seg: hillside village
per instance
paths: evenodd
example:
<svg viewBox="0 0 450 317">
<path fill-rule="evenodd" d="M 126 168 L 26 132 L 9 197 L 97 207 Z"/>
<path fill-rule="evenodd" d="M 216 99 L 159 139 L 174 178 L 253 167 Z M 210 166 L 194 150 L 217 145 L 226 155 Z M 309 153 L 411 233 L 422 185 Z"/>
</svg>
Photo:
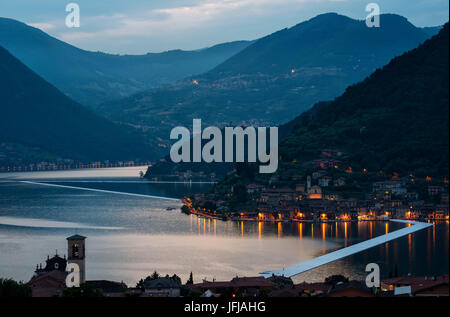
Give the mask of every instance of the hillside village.
<svg viewBox="0 0 450 317">
<path fill-rule="evenodd" d="M 221 183 L 215 185 L 210 192 L 184 198 L 185 206 L 183 211 L 211 217 L 239 220 L 268 221 L 338 221 L 361 220 L 385 220 L 392 218 L 418 220 L 449 220 L 449 208 L 448 179 L 444 177 L 416 177 L 412 174 L 402 176 L 395 173 L 388 175 L 382 171 L 354 170 L 346 160 L 344 153 L 333 149 L 323 149 L 320 156 L 296 169 L 296 162 L 286 163 L 281 173 L 265 178 L 252 174 L 252 167 L 246 164 L 231 171 Z"/>
</svg>

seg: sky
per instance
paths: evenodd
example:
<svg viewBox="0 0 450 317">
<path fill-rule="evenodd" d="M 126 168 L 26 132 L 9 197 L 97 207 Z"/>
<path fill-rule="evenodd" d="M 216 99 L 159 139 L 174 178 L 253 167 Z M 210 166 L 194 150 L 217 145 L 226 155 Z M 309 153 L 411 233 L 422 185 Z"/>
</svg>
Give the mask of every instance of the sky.
<svg viewBox="0 0 450 317">
<path fill-rule="evenodd" d="M 253 40 L 284 28 L 293 26 L 322 13 L 335 12 L 357 19 L 363 20 L 369 14 L 365 10 L 367 3 L 374 2 L 378 4 L 382 13 L 394 13 L 404 16 L 416 26 L 434 26 L 443 24 L 449 20 L 449 0 L 287 0 L 0 0 L 0 16 L 15 19 L 39 28 L 57 38 L 83 49 L 118 54 L 142 54 L 177 49 L 193 50 L 211 46 L 220 43 L 238 40 Z M 73 2 L 79 5 L 80 11 L 80 28 L 68 28 L 64 23 L 68 14 L 65 10 L 67 4 Z"/>
</svg>

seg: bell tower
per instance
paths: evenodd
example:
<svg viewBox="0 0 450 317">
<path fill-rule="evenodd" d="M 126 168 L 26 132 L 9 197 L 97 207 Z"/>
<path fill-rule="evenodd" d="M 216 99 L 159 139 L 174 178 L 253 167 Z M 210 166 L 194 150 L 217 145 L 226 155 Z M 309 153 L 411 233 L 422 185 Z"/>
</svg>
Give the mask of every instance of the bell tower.
<svg viewBox="0 0 450 317">
<path fill-rule="evenodd" d="M 80 283 L 85 283 L 85 241 L 86 237 L 77 234 L 67 238 L 68 244 L 68 264 L 73 263 L 78 264 L 80 273 Z"/>
</svg>

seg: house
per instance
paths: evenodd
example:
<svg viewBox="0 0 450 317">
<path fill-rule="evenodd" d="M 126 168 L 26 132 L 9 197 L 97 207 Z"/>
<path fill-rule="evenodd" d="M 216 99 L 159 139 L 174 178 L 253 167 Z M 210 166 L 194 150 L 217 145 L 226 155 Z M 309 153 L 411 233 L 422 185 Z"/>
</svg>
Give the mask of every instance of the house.
<svg viewBox="0 0 450 317">
<path fill-rule="evenodd" d="M 419 199 L 419 194 L 416 192 L 408 192 L 405 194 L 405 198 L 411 201 L 415 201 L 415 200 Z"/>
<path fill-rule="evenodd" d="M 262 191 L 261 196 L 261 200 L 262 202 L 266 202 L 270 204 L 278 204 L 282 201 L 292 201 L 296 200 L 296 192 L 293 190 L 289 188 L 285 188 L 283 189 L 267 189 Z"/>
<path fill-rule="evenodd" d="M 230 295 L 239 293 L 243 296 L 249 296 L 253 297 L 259 295 L 262 289 L 271 290 L 280 287 L 284 287 L 293 285 L 292 280 L 288 278 L 274 276 L 266 279 L 262 276 L 258 276 L 256 277 L 236 277 L 229 281 L 204 281 L 201 283 L 188 285 L 189 288 L 199 290 L 205 293 L 205 292 L 209 291 L 214 294 L 219 294 L 221 295 L 226 294 Z"/>
<path fill-rule="evenodd" d="M 444 192 L 444 188 L 441 186 L 434 186 L 430 185 L 429 187 L 428 185 L 428 195 L 431 196 L 436 196 L 443 192 Z"/>
<path fill-rule="evenodd" d="M 322 187 L 328 187 L 331 181 L 332 181 L 332 177 L 328 176 L 325 176 L 321 178 L 318 181 L 318 185 Z"/>
<path fill-rule="evenodd" d="M 331 288 L 328 294 L 329 297 L 373 297 L 375 296 L 372 289 L 368 288 L 364 282 L 358 281 L 350 281 L 348 282 L 340 282 L 336 284 L 333 288 Z"/>
<path fill-rule="evenodd" d="M 27 284 L 31 287 L 33 297 L 58 297 L 62 295 L 62 291 L 66 286 L 65 281 L 67 274 L 66 270 L 67 262 L 65 255 L 62 259 L 57 253 L 51 258 L 47 255 L 46 263 L 45 267 L 42 267 L 42 264 L 36 265 L 36 269 L 33 276 Z"/>
<path fill-rule="evenodd" d="M 250 184 L 246 186 L 247 190 L 247 193 L 251 194 L 252 193 L 256 193 L 261 191 L 265 189 L 265 187 L 261 185 L 257 184 Z"/>
<path fill-rule="evenodd" d="M 104 296 L 109 297 L 125 297 L 127 289 L 127 287 L 123 282 L 119 282 L 104 280 L 94 280 L 90 281 L 86 281 L 86 283 L 101 292 Z"/>
<path fill-rule="evenodd" d="M 269 184 L 276 183 L 280 181 L 280 176 L 278 175 L 273 175 L 269 180 Z"/>
<path fill-rule="evenodd" d="M 380 191 L 389 192 L 396 195 L 403 195 L 407 193 L 407 190 L 404 181 L 400 180 L 388 180 L 390 181 L 385 181 L 377 182 L 373 183 L 373 192 L 378 192 Z"/>
<path fill-rule="evenodd" d="M 319 186 L 316 185 L 311 187 L 308 193 L 308 198 L 311 199 L 322 199 L 322 191 L 320 186 Z"/>
<path fill-rule="evenodd" d="M 306 185 L 303 183 L 299 183 L 301 184 L 296 184 L 296 188 L 295 191 L 299 193 L 304 193 L 306 189 Z"/>
<path fill-rule="evenodd" d="M 301 297 L 318 296 L 322 296 L 328 294 L 329 290 L 331 289 L 331 285 L 324 283 L 308 283 L 304 282 L 299 284 L 294 285 L 280 289 L 275 290 L 269 293 L 269 297 Z"/>
<path fill-rule="evenodd" d="M 333 183 L 333 185 L 337 187 L 344 186 L 346 183 L 345 179 L 346 178 L 340 177 L 336 179 L 335 179 Z"/>
<path fill-rule="evenodd" d="M 381 281 L 381 288 L 382 292 L 394 291 L 394 294 L 400 295 L 417 296 L 449 296 L 449 279 L 448 275 L 442 275 L 444 276 L 418 277 L 409 276 L 403 277 L 396 277 L 384 280 Z"/>
<path fill-rule="evenodd" d="M 303 179 L 304 177 L 303 175 L 295 174 L 291 176 L 291 180 L 295 181 L 299 181 Z"/>
<path fill-rule="evenodd" d="M 335 157 L 339 157 L 342 156 L 342 152 L 338 150 L 334 149 L 323 149 L 321 152 L 322 156 L 331 158 Z"/>
<path fill-rule="evenodd" d="M 312 173 L 312 177 L 313 179 L 317 179 L 321 177 L 326 175 L 327 172 L 324 170 L 319 170 L 321 171 L 316 171 Z"/>
<path fill-rule="evenodd" d="M 58 297 L 62 296 L 62 290 L 66 287 L 65 280 L 67 276 L 67 273 L 59 270 L 53 270 L 49 272 L 42 272 L 32 277 L 30 281 L 27 283 L 31 289 L 32 293 L 32 297 Z"/>
<path fill-rule="evenodd" d="M 327 200 L 330 200 L 335 201 L 339 200 L 339 195 L 335 193 L 330 193 L 325 195 L 324 194 L 324 198 Z"/>
<path fill-rule="evenodd" d="M 144 284 L 144 288 L 145 294 L 151 297 L 180 297 L 181 284 L 179 282 L 169 278 L 163 277 L 165 278 L 160 278 L 152 280 L 146 281 Z"/>
</svg>

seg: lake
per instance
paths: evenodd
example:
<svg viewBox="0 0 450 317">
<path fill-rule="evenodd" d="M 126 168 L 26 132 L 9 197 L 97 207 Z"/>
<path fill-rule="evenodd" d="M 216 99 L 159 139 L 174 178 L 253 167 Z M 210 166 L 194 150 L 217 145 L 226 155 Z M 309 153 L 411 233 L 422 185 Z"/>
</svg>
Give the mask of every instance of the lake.
<svg viewBox="0 0 450 317">
<path fill-rule="evenodd" d="M 152 182 L 139 179 L 139 171 L 146 167 L 0 174 L 0 276 L 26 281 L 30 280 L 37 263 L 45 264 L 46 255 L 67 254 L 66 237 L 76 233 L 86 236 L 86 275 L 88 280 L 104 279 L 124 282 L 131 286 L 155 270 L 164 275 L 177 273 L 185 282 L 192 270 L 195 282 L 205 279 L 228 280 L 236 276 L 257 276 L 261 271 L 278 269 L 310 259 L 316 256 L 402 228 L 404 224 L 383 222 L 321 223 L 258 223 L 211 220 L 180 213 L 180 201 L 163 198 L 180 198 L 184 195 L 201 192 L 207 189 L 212 184 L 200 183 L 186 183 Z M 397 268 L 398 274 L 429 275 L 448 274 L 449 260 L 449 222 L 443 222 L 421 231 L 299 275 L 293 278 L 295 282 L 318 282 L 333 274 L 342 274 L 353 279 L 364 279 L 366 264 L 373 262 L 380 265 L 382 277 L 386 277 Z M 54 186 L 45 186 L 21 181 L 44 182 Z M 81 190 L 76 187 L 103 190 L 103 192 Z M 137 195 L 125 195 L 112 192 L 128 193 Z"/>
</svg>

